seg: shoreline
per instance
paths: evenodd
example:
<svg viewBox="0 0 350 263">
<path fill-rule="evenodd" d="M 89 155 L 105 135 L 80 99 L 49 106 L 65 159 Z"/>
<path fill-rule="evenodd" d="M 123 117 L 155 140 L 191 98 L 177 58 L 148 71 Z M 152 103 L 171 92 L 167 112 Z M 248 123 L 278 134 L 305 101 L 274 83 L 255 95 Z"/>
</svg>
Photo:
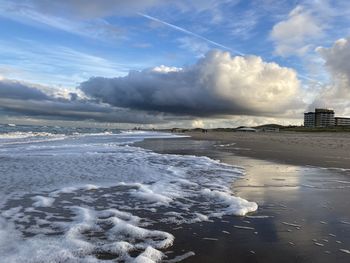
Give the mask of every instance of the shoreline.
<svg viewBox="0 0 350 263">
<path fill-rule="evenodd" d="M 222 220 L 215 220 L 211 223 L 190 226 L 189 233 L 175 234 L 174 250 L 188 249 L 194 252 L 195 256 L 188 258 L 184 262 L 227 262 L 228 257 L 237 262 L 299 262 L 303 263 L 312 262 L 349 262 L 350 254 L 345 253 L 350 250 L 350 214 L 348 197 L 350 193 L 350 170 L 328 169 L 292 164 L 281 157 L 277 158 L 266 157 L 258 159 L 250 154 L 237 155 L 245 150 L 236 150 L 231 147 L 244 147 L 251 143 L 251 139 L 273 136 L 269 134 L 255 137 L 248 134 L 227 135 L 218 133 L 214 134 L 208 134 L 195 133 L 189 138 L 159 139 L 147 139 L 133 145 L 164 154 L 172 154 L 205 156 L 232 165 L 245 168 L 245 175 L 241 178 L 234 181 L 231 188 L 233 195 L 258 203 L 259 207 L 257 211 L 245 217 L 226 217 Z M 242 137 L 236 144 L 231 145 L 235 136 Z M 257 151 L 256 156 L 261 155 L 263 151 Z M 264 147 L 271 145 L 268 140 Z M 199 233 L 203 238 L 198 239 Z"/>
<path fill-rule="evenodd" d="M 209 131 L 208 133 L 192 132 L 185 133 L 185 135 L 189 135 L 191 139 L 195 140 L 214 141 L 222 145 L 222 150 L 241 156 L 245 156 L 264 160 L 268 160 L 280 163 L 284 163 L 305 166 L 311 166 L 329 168 L 337 168 L 350 169 L 350 133 L 300 133 L 286 132 L 276 133 L 262 132 L 258 133 L 236 132 L 221 132 Z"/>
</svg>

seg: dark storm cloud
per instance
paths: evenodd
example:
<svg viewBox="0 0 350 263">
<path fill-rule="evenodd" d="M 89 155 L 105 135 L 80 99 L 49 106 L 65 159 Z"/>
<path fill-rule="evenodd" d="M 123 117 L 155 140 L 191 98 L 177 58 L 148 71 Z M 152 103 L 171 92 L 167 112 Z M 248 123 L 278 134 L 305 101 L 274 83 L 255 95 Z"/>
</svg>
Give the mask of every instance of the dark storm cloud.
<svg viewBox="0 0 350 263">
<path fill-rule="evenodd" d="M 107 105 L 84 99 L 79 99 L 76 93 L 69 93 L 69 99 L 60 97 L 53 97 L 46 94 L 37 88 L 19 82 L 7 80 L 0 80 L 0 108 L 2 114 L 11 115 L 19 115 L 29 117 L 42 117 L 52 119 L 83 120 L 92 120 L 104 122 L 135 123 L 159 123 L 163 122 L 163 118 L 160 113 L 151 115 L 143 112 L 131 111 L 127 109 L 120 109 Z"/>
<path fill-rule="evenodd" d="M 5 98 L 11 99 L 30 100 L 45 100 L 50 98 L 46 95 L 46 94 L 39 90 L 35 88 L 24 85 L 22 83 L 14 81 L 4 80 L 0 80 L 0 98 L 4 99 Z"/>
<path fill-rule="evenodd" d="M 80 84 L 80 89 L 87 95 L 114 106 L 125 108 L 166 113 L 177 115 L 202 116 L 229 115 L 268 115 L 279 114 L 299 106 L 301 104 L 297 97 L 300 89 L 299 82 L 294 71 L 290 69 L 281 67 L 274 63 L 266 63 L 259 57 L 254 56 L 248 57 L 233 57 L 227 52 L 214 51 L 209 53 L 194 65 L 183 69 L 169 68 L 164 66 L 141 71 L 132 71 L 126 77 L 108 78 L 96 77 Z"/>
<path fill-rule="evenodd" d="M 175 72 L 165 74 L 161 74 L 148 71 L 144 72 L 131 72 L 127 77 L 111 79 L 101 77 L 93 78 L 88 81 L 81 84 L 81 88 L 85 93 L 93 98 L 97 98 L 102 102 L 119 107 L 140 110 L 159 112 L 164 112 L 173 114 L 201 116 L 218 114 L 222 114 L 230 112 L 241 113 L 246 112 L 253 113 L 248 110 L 235 104 L 231 104 L 223 98 L 213 98 L 209 90 L 202 90 L 195 88 L 195 83 L 194 76 L 189 75 L 187 79 L 183 79 L 183 74 Z"/>
<path fill-rule="evenodd" d="M 13 114 L 31 117 L 37 117 L 53 119 L 88 120 L 107 122 L 154 124 L 185 119 L 189 120 L 198 117 L 242 115 L 271 116 L 283 115 L 289 110 L 295 109 L 301 105 L 298 97 L 300 90 L 299 82 L 294 71 L 290 69 L 281 67 L 274 63 L 266 63 L 259 57 L 254 56 L 246 57 L 237 56 L 233 57 L 227 52 L 214 51 L 209 53 L 195 64 L 182 69 L 171 67 L 162 66 L 141 71 L 132 71 L 126 76 L 112 79 L 99 77 L 93 78 L 80 84 L 76 93 L 52 88 L 35 86 L 8 80 L 0 80 L 0 110 Z"/>
</svg>

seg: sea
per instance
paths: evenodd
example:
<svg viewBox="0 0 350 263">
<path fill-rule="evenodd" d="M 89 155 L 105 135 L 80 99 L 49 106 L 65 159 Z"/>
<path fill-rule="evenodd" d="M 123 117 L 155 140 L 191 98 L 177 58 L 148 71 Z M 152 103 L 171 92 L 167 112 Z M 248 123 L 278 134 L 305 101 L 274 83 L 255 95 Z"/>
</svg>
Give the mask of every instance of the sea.
<svg viewBox="0 0 350 263">
<path fill-rule="evenodd" d="M 231 183 L 244 176 L 244 169 L 226 164 L 206 157 L 183 155 L 160 154 L 132 145 L 136 142 L 151 138 L 173 138 L 183 136 L 167 133 L 146 131 L 108 130 L 93 128 L 69 128 L 61 127 L 0 125 L 0 262 L 179 262 L 196 254 L 192 251 L 184 251 L 177 254 L 169 253 L 176 239 L 175 229 L 185 225 L 207 222 L 227 216 L 242 216 L 258 209 L 257 203 L 234 196 Z"/>
</svg>

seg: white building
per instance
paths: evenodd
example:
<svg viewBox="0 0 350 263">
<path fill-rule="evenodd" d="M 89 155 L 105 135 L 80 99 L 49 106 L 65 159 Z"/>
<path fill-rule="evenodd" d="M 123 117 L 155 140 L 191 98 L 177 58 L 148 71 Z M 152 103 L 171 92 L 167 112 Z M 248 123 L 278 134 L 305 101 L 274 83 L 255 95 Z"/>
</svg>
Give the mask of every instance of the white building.
<svg viewBox="0 0 350 263">
<path fill-rule="evenodd" d="M 335 126 L 334 110 L 333 112 L 333 110 L 316 108 L 315 111 L 316 112 L 312 112 L 304 113 L 304 126 L 307 127 L 330 127 Z"/>
<path fill-rule="evenodd" d="M 334 117 L 334 111 L 332 110 L 327 109 L 323 109 L 317 108 L 319 109 L 315 109 L 315 112 L 310 112 L 304 113 L 304 127 L 314 128 L 315 127 L 325 127 L 344 126 L 350 126 L 350 118 L 342 117 Z"/>
<path fill-rule="evenodd" d="M 338 126 L 350 126 L 350 118 L 342 117 L 335 117 L 335 125 Z"/>
</svg>

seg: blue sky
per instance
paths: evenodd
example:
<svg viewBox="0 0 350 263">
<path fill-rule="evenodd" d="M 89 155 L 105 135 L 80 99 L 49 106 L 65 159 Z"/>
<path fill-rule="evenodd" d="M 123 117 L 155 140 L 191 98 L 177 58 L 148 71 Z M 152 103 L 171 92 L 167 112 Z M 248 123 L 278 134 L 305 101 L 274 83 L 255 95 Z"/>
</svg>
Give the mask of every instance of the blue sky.
<svg viewBox="0 0 350 263">
<path fill-rule="evenodd" d="M 295 71 L 300 82 L 300 93 L 307 91 L 305 104 L 318 100 L 319 94 L 334 82 L 334 73 L 325 66 L 326 61 L 316 49 L 320 47 L 331 48 L 338 39 L 345 39 L 349 36 L 350 4 L 346 1 L 313 0 L 309 1 L 280 0 L 224 1 L 207 0 L 199 1 L 159 1 L 155 0 L 137 1 L 119 1 L 107 0 L 86 2 L 81 0 L 51 2 L 47 0 L 15 1 L 0 0 L 0 78 L 20 82 L 47 90 L 74 90 L 92 77 L 114 78 L 128 76 L 130 71 L 141 71 L 163 65 L 168 67 L 185 68 L 196 64 L 212 50 L 231 53 L 232 58 L 239 56 L 247 57 L 254 56 L 260 57 L 264 63 L 275 63 L 281 68 L 285 67 Z M 282 117 L 298 119 L 290 113 Z M 274 114 L 267 113 L 265 117 L 277 118 Z M 240 116 L 230 112 L 229 116 Z M 306 108 L 299 105 L 301 112 Z M 188 119 L 193 120 L 191 113 Z M 221 120 L 228 118 L 215 117 Z M 215 122 L 211 115 L 211 123 Z"/>
</svg>

